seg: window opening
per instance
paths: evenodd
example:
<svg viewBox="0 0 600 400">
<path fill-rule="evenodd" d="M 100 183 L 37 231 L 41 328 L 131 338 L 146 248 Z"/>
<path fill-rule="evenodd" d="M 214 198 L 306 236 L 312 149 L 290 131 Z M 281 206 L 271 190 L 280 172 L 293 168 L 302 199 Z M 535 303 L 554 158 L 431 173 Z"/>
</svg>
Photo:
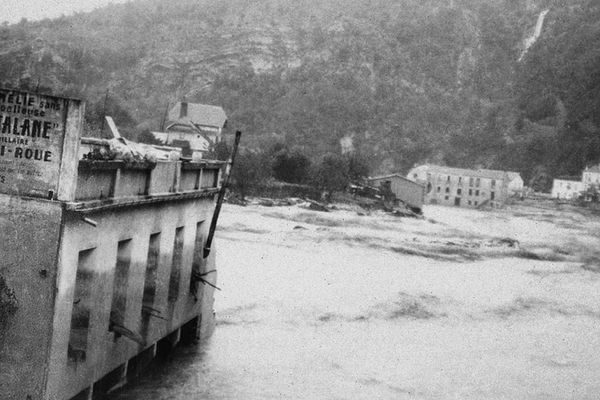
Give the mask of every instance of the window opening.
<svg viewBox="0 0 600 400">
<path fill-rule="evenodd" d="M 71 362 L 85 362 L 87 354 L 88 341 L 92 303 L 91 296 L 92 292 L 94 272 L 94 249 L 79 251 L 75 284 L 71 319 L 70 332 L 68 347 L 68 360 Z"/>
<path fill-rule="evenodd" d="M 176 228 L 174 243 L 173 248 L 173 255 L 171 268 L 171 272 L 169 282 L 169 290 L 168 297 L 169 301 L 174 301 L 178 298 L 179 294 L 180 277 L 181 271 L 181 267 L 183 256 L 184 232 L 184 226 Z"/>
<path fill-rule="evenodd" d="M 119 241 L 117 251 L 117 258 L 114 272 L 113 289 L 113 293 L 110 317 L 109 330 L 112 331 L 116 328 L 120 328 L 124 327 L 127 301 L 129 272 L 131 261 L 131 254 L 132 240 L 128 238 L 127 240 Z"/>
<path fill-rule="evenodd" d="M 145 337 L 148 331 L 150 316 L 159 316 L 160 312 L 154 308 L 154 304 L 156 293 L 157 280 L 158 274 L 157 274 L 159 262 L 160 250 L 160 243 L 161 233 L 150 234 L 149 242 L 146 266 L 142 307 L 142 331 Z"/>
<path fill-rule="evenodd" d="M 196 228 L 196 235 L 194 244 L 194 248 L 192 266 L 192 271 L 190 281 L 190 291 L 196 301 L 198 300 L 200 293 L 198 283 L 203 281 L 205 272 L 204 269 L 204 263 L 203 252 L 204 244 L 203 221 L 197 223 Z"/>
</svg>

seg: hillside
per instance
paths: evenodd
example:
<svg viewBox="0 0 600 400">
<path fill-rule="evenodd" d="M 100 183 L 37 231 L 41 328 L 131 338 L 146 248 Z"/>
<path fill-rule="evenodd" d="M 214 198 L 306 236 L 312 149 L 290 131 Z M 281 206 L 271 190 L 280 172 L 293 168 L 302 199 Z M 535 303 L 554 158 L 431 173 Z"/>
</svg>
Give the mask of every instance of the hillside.
<svg viewBox="0 0 600 400">
<path fill-rule="evenodd" d="M 599 106 L 600 6 L 591 0 L 554 1 L 532 0 L 327 0 L 225 0 L 218 2 L 183 0 L 174 1 L 142 0 L 69 17 L 0 27 L 0 79 L 5 85 L 35 88 L 85 98 L 88 102 L 88 131 L 96 131 L 107 89 L 109 93 L 108 110 L 132 136 L 147 128 L 157 129 L 167 104 L 182 99 L 222 105 L 230 115 L 230 126 L 246 131 L 246 146 L 263 147 L 276 140 L 288 142 L 314 157 L 327 151 L 340 152 L 340 141 L 371 159 L 373 172 L 404 171 L 418 161 L 464 166 L 516 169 L 543 186 L 548 175 L 577 173 L 585 164 L 600 161 Z M 541 11 L 548 10 L 539 38 L 525 51 L 525 40 L 533 34 Z"/>
</svg>

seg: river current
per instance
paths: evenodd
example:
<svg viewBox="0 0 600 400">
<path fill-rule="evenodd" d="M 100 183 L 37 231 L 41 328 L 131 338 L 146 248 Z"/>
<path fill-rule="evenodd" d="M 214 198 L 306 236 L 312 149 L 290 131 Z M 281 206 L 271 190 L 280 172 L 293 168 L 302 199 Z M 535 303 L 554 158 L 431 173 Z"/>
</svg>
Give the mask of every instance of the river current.
<svg viewBox="0 0 600 400">
<path fill-rule="evenodd" d="M 266 399 L 597 399 L 600 392 L 600 281 L 596 272 L 573 258 L 577 249 L 593 249 L 597 240 L 592 233 L 600 231 L 600 222 L 573 214 L 534 213 L 527 210 L 483 212 L 430 206 L 423 220 L 377 216 L 359 216 L 354 212 L 320 213 L 294 208 L 286 209 L 226 206 L 217 239 L 218 285 L 224 290 L 216 292 L 217 328 L 204 346 L 179 348 L 168 362 L 109 398 L 113 400 Z M 538 251 L 561 251 L 552 261 L 520 257 L 523 252 L 493 238 L 511 236 L 523 246 Z"/>
</svg>

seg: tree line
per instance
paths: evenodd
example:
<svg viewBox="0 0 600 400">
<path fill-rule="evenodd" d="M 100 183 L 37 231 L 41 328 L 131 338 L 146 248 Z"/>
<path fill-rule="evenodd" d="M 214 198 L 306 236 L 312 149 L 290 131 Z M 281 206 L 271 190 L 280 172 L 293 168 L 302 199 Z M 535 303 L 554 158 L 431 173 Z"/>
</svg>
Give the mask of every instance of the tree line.
<svg viewBox="0 0 600 400">
<path fill-rule="evenodd" d="M 361 155 L 354 152 L 345 154 L 333 153 L 327 153 L 316 157 L 312 159 L 299 148 L 290 147 L 284 143 L 276 142 L 265 150 L 258 150 L 245 147 L 241 149 L 236 157 L 232 175 L 231 189 L 240 196 L 243 201 L 248 194 L 259 195 L 272 184 L 277 181 L 302 186 L 310 192 L 318 192 L 322 200 L 330 201 L 333 193 L 337 191 L 344 191 L 351 182 L 360 183 L 369 175 L 370 169 L 367 159 Z M 218 159 L 225 160 L 229 155 L 230 149 L 225 141 L 220 141 L 209 156 Z"/>
</svg>

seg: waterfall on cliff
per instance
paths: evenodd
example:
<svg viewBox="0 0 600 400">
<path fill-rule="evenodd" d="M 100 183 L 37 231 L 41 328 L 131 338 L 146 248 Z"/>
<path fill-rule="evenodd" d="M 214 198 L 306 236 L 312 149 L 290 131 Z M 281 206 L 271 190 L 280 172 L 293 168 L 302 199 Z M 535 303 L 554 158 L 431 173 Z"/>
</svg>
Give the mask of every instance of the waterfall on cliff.
<svg viewBox="0 0 600 400">
<path fill-rule="evenodd" d="M 544 22 L 546 16 L 550 9 L 546 9 L 539 14 L 533 35 L 525 39 L 524 44 L 524 49 L 520 57 L 519 56 L 519 61 L 521 61 L 527 52 L 530 47 L 535 43 L 540 36 L 542 32 Z"/>
</svg>

